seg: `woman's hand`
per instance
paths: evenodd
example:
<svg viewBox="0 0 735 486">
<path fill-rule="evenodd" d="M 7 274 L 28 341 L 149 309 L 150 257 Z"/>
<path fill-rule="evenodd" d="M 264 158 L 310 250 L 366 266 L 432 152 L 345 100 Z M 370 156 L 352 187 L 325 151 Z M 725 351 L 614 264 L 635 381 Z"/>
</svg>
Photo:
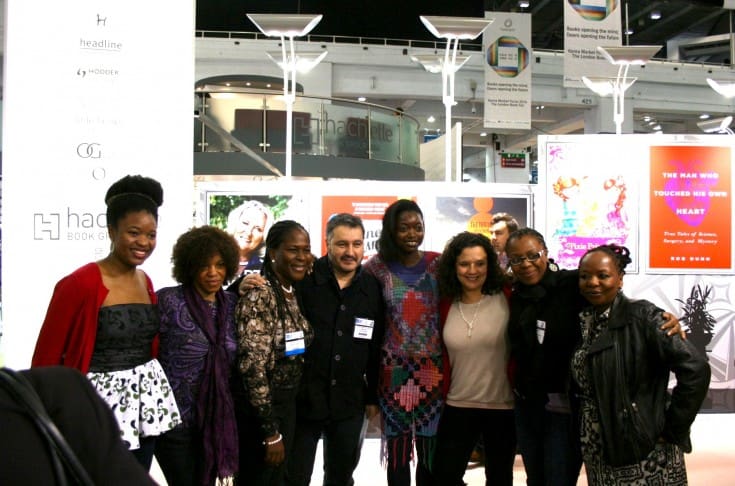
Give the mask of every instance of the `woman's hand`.
<svg viewBox="0 0 735 486">
<path fill-rule="evenodd" d="M 240 296 L 244 295 L 251 289 L 257 287 L 261 287 L 266 284 L 266 279 L 261 275 L 256 273 L 252 273 L 244 276 L 240 282 L 238 288 L 238 292 Z"/>
<path fill-rule="evenodd" d="M 266 438 L 264 442 L 265 446 L 265 463 L 270 466 L 278 466 L 285 460 L 285 450 L 282 435 L 278 433 Z"/>
<path fill-rule="evenodd" d="M 663 312 L 662 316 L 666 319 L 666 322 L 659 328 L 663 330 L 667 330 L 667 335 L 670 336 L 674 335 L 678 333 L 683 340 L 687 339 L 685 330 L 683 330 L 677 317 L 672 314 L 668 312 Z"/>
</svg>

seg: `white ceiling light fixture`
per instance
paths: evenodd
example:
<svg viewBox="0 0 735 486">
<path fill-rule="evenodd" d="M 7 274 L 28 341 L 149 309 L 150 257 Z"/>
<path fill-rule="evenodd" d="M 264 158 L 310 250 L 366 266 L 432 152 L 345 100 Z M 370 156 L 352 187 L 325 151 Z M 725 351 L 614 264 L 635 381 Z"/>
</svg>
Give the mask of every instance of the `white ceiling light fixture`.
<svg viewBox="0 0 735 486">
<path fill-rule="evenodd" d="M 649 17 L 652 20 L 660 20 L 662 17 L 661 11 L 655 10 L 654 10 L 650 12 Z"/>
<path fill-rule="evenodd" d="M 727 98 L 731 98 L 735 97 L 735 81 L 731 80 L 716 80 L 712 78 L 707 78 L 706 80 L 710 87 L 718 93 L 723 96 Z"/>
<path fill-rule="evenodd" d="M 705 133 L 724 133 L 732 135 L 735 134 L 731 128 L 730 130 L 730 126 L 733 120 L 733 116 L 727 116 L 720 118 L 714 118 L 707 120 L 701 121 L 697 123 L 698 127 Z"/>
<path fill-rule="evenodd" d="M 449 135 L 451 131 L 451 108 L 455 103 L 454 97 L 455 89 L 455 73 L 464 63 L 467 59 L 462 60 L 460 55 L 458 66 L 458 44 L 460 40 L 472 40 L 480 36 L 483 32 L 494 20 L 481 18 L 438 16 L 419 16 L 420 20 L 429 31 L 436 37 L 447 41 L 444 58 L 441 64 L 442 82 L 442 99 L 445 106 L 446 133 L 445 146 L 445 181 L 451 181 L 452 169 L 451 143 Z M 460 154 L 458 160 L 462 159 Z"/>
<path fill-rule="evenodd" d="M 522 9 L 528 8 L 530 5 L 530 1 L 526 0 L 519 0 L 518 3 L 518 7 Z"/>
<path fill-rule="evenodd" d="M 269 55 L 282 69 L 283 75 L 284 101 L 286 105 L 286 133 L 285 176 L 290 179 L 292 172 L 292 131 L 293 107 L 296 95 L 296 72 L 302 69 L 311 69 L 325 57 L 326 51 L 315 56 L 302 55 L 300 59 L 295 55 L 294 38 L 306 35 L 321 21 L 323 15 L 281 14 L 247 14 L 248 19 L 266 36 L 280 38 L 281 42 L 281 58 L 280 62 L 273 57 Z M 286 46 L 288 40 L 288 53 Z"/>
<path fill-rule="evenodd" d="M 706 120 L 710 118 L 711 116 L 712 115 L 705 113 L 703 113 L 699 115 L 699 119 L 702 120 Z"/>
<path fill-rule="evenodd" d="M 362 96 L 361 96 L 356 99 L 360 102 L 364 102 L 366 101 L 366 97 Z"/>
<path fill-rule="evenodd" d="M 583 76 L 582 81 L 588 88 L 601 96 L 613 95 L 613 119 L 616 126 L 616 134 L 621 134 L 624 117 L 624 104 L 625 92 L 638 78 L 628 78 L 628 71 L 631 65 L 643 65 L 660 50 L 661 46 L 644 45 L 642 46 L 598 46 L 597 51 L 612 64 L 618 66 L 618 71 L 616 77 L 591 77 Z"/>
</svg>

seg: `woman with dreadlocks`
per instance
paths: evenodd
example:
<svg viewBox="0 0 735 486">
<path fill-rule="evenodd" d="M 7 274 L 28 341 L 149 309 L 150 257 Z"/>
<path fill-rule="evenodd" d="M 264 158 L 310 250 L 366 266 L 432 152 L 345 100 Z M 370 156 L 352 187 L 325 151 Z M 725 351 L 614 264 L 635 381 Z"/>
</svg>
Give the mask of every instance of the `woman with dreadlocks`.
<svg viewBox="0 0 735 486">
<path fill-rule="evenodd" d="M 274 224 L 269 231 L 266 240 L 266 256 L 261 269 L 267 285 L 251 288 L 241 297 L 236 310 L 238 349 L 238 363 L 243 390 L 235 391 L 240 451 L 238 485 L 281 485 L 284 479 L 285 463 L 292 441 L 295 422 L 295 399 L 303 368 L 303 354 L 313 338 L 313 330 L 302 314 L 300 300 L 292 284 L 303 279 L 312 262 L 309 234 L 298 222 L 286 220 Z"/>
</svg>

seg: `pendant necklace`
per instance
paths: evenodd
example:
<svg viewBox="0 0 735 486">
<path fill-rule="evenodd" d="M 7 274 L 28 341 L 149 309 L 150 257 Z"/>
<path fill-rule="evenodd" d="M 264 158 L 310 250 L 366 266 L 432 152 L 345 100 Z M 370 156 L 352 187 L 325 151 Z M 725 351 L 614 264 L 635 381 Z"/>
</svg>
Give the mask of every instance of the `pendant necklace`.
<svg viewBox="0 0 735 486">
<path fill-rule="evenodd" d="M 281 288 L 285 293 L 289 295 L 293 294 L 293 286 L 291 285 L 288 286 L 290 287 L 286 287 L 282 284 L 280 284 Z"/>
<path fill-rule="evenodd" d="M 481 300 L 474 304 L 466 304 L 474 306 L 474 311 L 471 321 L 466 318 L 462 309 L 462 303 L 459 299 L 457 302 L 457 306 L 459 310 L 461 318 L 466 324 L 468 329 L 467 332 L 467 337 L 471 338 L 474 325 L 476 319 L 478 314 L 480 303 L 482 302 L 482 298 Z"/>
</svg>

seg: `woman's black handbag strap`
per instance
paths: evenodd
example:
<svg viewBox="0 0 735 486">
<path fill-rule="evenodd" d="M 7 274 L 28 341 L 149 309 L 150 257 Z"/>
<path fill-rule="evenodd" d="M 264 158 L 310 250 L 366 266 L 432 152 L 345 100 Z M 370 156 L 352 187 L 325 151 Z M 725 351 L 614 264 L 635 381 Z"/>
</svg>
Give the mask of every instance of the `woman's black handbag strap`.
<svg viewBox="0 0 735 486">
<path fill-rule="evenodd" d="M 40 398 L 31 384 L 22 374 L 7 368 L 0 368 L 0 386 L 7 390 L 16 401 L 24 405 L 27 412 L 33 420 L 49 445 L 51 458 L 59 485 L 65 486 L 69 484 L 68 479 L 69 475 L 73 481 L 71 484 L 75 484 L 83 486 L 95 486 L 86 470 L 81 464 L 73 451 L 49 416 Z"/>
</svg>

